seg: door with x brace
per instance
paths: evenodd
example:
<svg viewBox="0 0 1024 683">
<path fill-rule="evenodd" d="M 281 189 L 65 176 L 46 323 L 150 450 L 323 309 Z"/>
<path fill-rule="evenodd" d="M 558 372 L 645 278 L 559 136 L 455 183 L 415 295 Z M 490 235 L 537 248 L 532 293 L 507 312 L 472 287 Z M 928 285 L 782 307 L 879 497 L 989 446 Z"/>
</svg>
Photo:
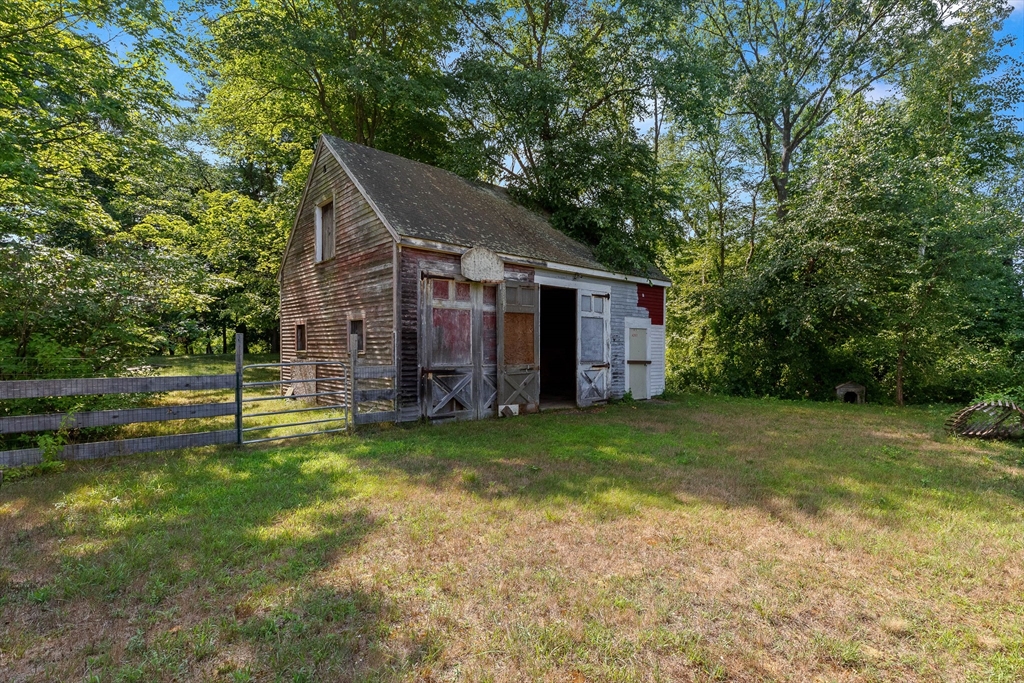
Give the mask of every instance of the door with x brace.
<svg viewBox="0 0 1024 683">
<path fill-rule="evenodd" d="M 577 404 L 583 407 L 608 399 L 610 379 L 610 293 L 596 289 L 580 288 L 578 292 L 578 335 Z"/>
<path fill-rule="evenodd" d="M 540 379 L 540 287 L 533 283 L 506 281 L 500 285 L 498 295 L 497 334 L 497 392 L 498 414 L 504 416 L 539 410 Z"/>
<path fill-rule="evenodd" d="M 422 292 L 424 328 L 423 362 L 424 414 L 430 419 L 466 419 L 493 416 L 495 412 L 496 388 L 496 286 L 437 278 L 424 279 Z"/>
</svg>

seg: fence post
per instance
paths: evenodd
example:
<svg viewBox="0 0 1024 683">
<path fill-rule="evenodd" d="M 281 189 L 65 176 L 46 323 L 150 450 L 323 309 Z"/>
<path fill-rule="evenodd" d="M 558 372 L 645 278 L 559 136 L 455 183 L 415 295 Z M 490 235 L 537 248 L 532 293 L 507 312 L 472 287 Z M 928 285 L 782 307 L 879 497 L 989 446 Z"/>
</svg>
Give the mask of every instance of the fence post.
<svg viewBox="0 0 1024 683">
<path fill-rule="evenodd" d="M 243 442 L 242 421 L 243 372 L 244 333 L 236 333 L 235 338 L 235 363 L 236 385 L 235 399 L 236 407 L 235 420 L 236 440 L 236 444 L 240 446 Z"/>
<path fill-rule="evenodd" d="M 352 334 L 349 337 L 350 365 L 351 378 L 350 385 L 350 389 L 349 414 L 351 418 L 351 432 L 355 431 L 358 408 L 358 404 L 356 399 L 357 389 L 356 366 L 358 354 L 358 335 Z"/>
</svg>

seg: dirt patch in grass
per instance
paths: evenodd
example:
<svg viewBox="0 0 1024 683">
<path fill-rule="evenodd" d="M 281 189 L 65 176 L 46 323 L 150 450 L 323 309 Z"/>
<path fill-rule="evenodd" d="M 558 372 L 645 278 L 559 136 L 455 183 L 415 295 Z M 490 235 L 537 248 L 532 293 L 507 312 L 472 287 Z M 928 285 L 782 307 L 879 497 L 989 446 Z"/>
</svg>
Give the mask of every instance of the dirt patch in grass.
<svg viewBox="0 0 1024 683">
<path fill-rule="evenodd" d="M 373 431 L 361 435 L 242 452 L 209 450 L 84 465 L 0 488 L 0 666 L 9 680 L 90 680 L 657 681 L 955 681 L 1024 679 L 1024 483 L 1021 445 L 950 440 L 941 433 L 942 411 L 685 397 L 679 400 L 487 422 Z"/>
</svg>

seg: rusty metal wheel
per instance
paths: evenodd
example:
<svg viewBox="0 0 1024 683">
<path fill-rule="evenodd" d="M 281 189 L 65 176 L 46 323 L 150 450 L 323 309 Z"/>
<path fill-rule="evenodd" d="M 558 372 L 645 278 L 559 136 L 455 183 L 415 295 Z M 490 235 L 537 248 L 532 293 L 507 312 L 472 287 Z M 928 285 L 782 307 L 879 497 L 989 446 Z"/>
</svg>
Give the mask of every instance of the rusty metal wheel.
<svg viewBox="0 0 1024 683">
<path fill-rule="evenodd" d="M 964 437 L 981 438 L 1014 438 L 1024 436 L 1024 411 L 1013 402 L 1006 400 L 980 402 L 962 409 L 946 420 L 945 427 L 948 433 Z"/>
</svg>

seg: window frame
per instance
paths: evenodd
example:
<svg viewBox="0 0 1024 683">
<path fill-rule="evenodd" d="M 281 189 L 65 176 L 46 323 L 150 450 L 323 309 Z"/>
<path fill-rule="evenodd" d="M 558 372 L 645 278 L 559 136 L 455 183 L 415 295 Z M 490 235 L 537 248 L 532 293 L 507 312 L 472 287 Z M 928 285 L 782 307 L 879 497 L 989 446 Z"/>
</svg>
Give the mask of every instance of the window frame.
<svg viewBox="0 0 1024 683">
<path fill-rule="evenodd" d="M 314 211 L 314 263 L 319 264 L 329 262 L 337 256 L 337 232 L 336 203 L 333 191 L 329 196 L 324 196 L 315 204 Z M 331 208 L 331 220 L 334 239 L 332 253 L 325 257 L 325 241 L 323 216 L 324 210 L 329 204 Z"/>
<path fill-rule="evenodd" d="M 353 332 L 353 323 L 359 323 L 360 327 L 359 331 L 360 343 L 360 348 L 357 354 L 359 356 L 366 356 L 366 328 L 365 317 L 349 317 L 347 325 L 348 335 L 346 339 L 350 339 Z"/>
<path fill-rule="evenodd" d="M 296 322 L 294 326 L 294 335 L 293 339 L 295 352 L 304 354 L 308 348 L 308 333 L 306 324 L 303 320 L 302 322 Z M 301 340 L 302 342 L 301 349 L 299 344 L 300 336 L 300 329 L 301 331 Z"/>
</svg>

